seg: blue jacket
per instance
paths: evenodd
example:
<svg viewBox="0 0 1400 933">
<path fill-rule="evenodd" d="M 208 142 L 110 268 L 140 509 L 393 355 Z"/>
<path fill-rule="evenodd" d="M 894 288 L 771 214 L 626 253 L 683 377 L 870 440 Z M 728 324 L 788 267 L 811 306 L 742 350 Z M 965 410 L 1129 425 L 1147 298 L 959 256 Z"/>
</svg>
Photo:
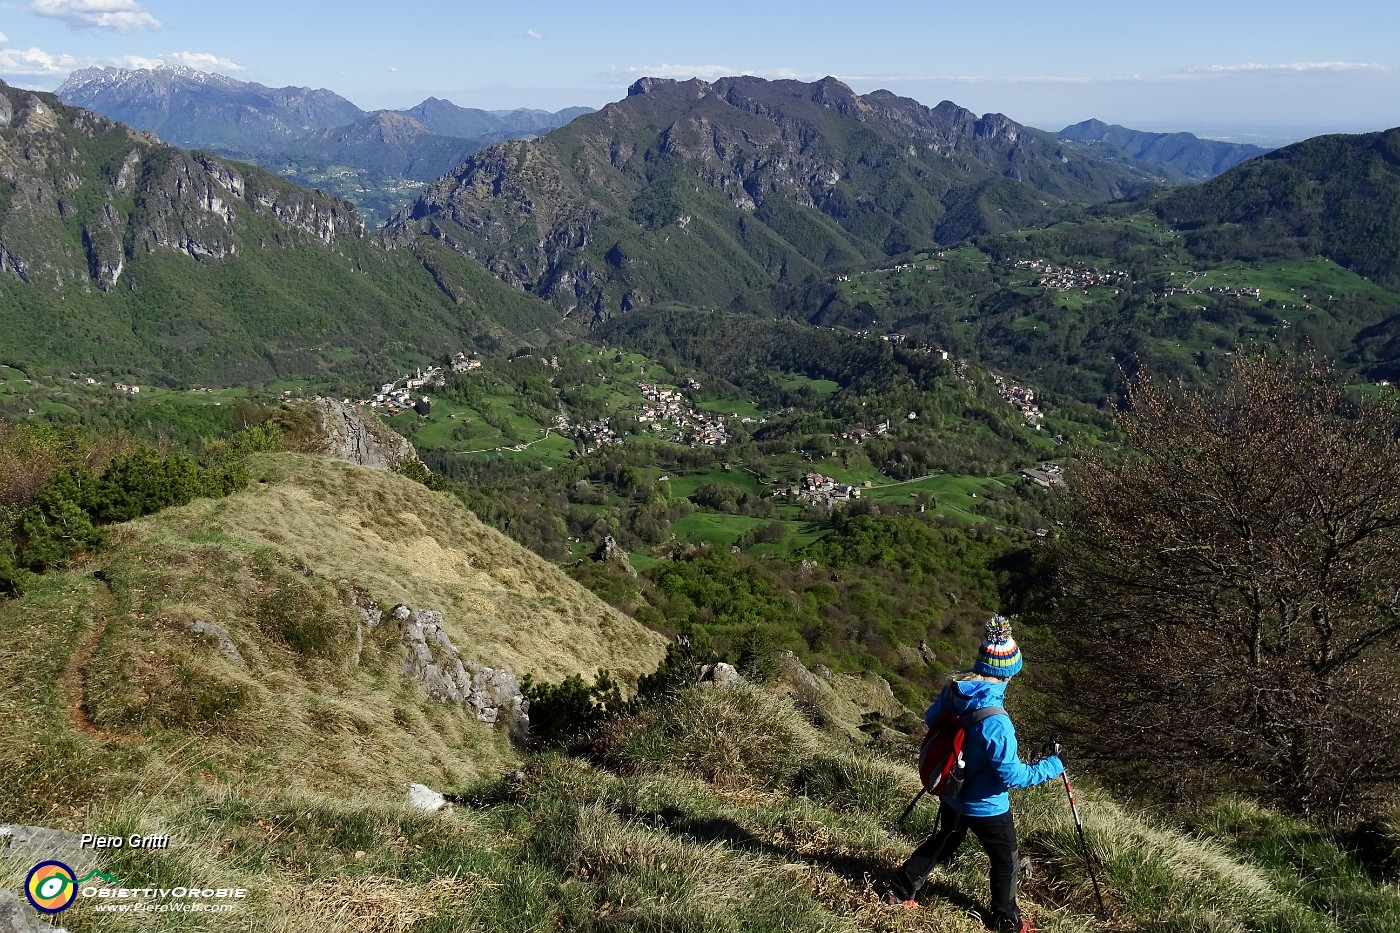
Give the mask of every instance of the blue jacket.
<svg viewBox="0 0 1400 933">
<path fill-rule="evenodd" d="M 1035 785 L 1059 776 L 1065 770 L 1058 757 L 1052 756 L 1029 766 L 1019 760 L 1014 728 L 1008 716 L 994 715 L 974 724 L 968 731 L 962 748 L 967 770 L 966 783 L 959 799 L 949 802 L 952 807 L 968 816 L 982 817 L 999 815 L 1010 810 L 1009 789 Z M 972 680 L 954 680 L 941 692 L 925 716 L 926 723 L 932 725 L 951 701 L 958 714 L 989 706 L 1002 706 L 1007 683 Z"/>
</svg>

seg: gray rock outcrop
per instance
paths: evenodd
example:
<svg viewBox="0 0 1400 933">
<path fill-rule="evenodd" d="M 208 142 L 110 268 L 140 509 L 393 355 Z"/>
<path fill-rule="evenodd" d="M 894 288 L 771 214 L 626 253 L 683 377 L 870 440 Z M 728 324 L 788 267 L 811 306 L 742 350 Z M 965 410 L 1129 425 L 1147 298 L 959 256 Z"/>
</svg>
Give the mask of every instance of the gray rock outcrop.
<svg viewBox="0 0 1400 933">
<path fill-rule="evenodd" d="M 701 683 L 710 683 L 717 687 L 731 687 L 744 683 L 744 678 L 735 667 L 725 662 L 720 662 L 707 666 L 702 669 L 700 679 Z"/>
<path fill-rule="evenodd" d="M 633 577 L 638 577 L 637 572 L 631 564 L 627 553 L 615 540 L 611 535 L 607 535 L 599 549 L 594 553 L 594 559 L 601 562 L 609 562 L 617 564 L 620 568 Z"/>
<path fill-rule="evenodd" d="M 336 399 L 320 398 L 314 402 L 320 421 L 323 451 L 327 455 L 364 466 L 387 469 L 404 460 L 418 459 L 416 451 L 410 442 L 387 427 L 377 418 L 364 412 L 359 406 L 346 404 Z"/>
<path fill-rule="evenodd" d="M 91 853 L 84 853 L 80 846 L 80 836 L 71 832 L 18 824 L 0 824 L 0 874 L 22 879 L 32 866 L 43 860 L 58 860 L 77 868 L 90 863 Z M 64 928 L 46 923 L 26 900 L 22 893 L 0 889 L 0 933 L 63 933 Z"/>
<path fill-rule="evenodd" d="M 81 861 L 86 857 L 80 845 L 80 836 L 72 832 L 18 824 L 0 824 L 0 860 L 35 863 L 43 859 L 55 859 L 67 862 Z"/>
<path fill-rule="evenodd" d="M 39 914 L 32 908 L 22 896 L 9 891 L 0 890 L 0 933 L 63 933 L 65 928 L 51 925 L 41 919 Z"/>
<path fill-rule="evenodd" d="M 520 681 L 510 672 L 492 668 L 463 659 L 444 629 L 442 613 L 432 610 L 413 610 L 400 604 L 391 612 L 411 653 L 403 666 L 402 673 L 422 684 L 429 697 L 442 702 L 452 702 L 471 707 L 479 721 L 492 724 L 501 723 L 516 737 L 523 737 L 529 729 L 528 700 L 522 695 Z"/>
<path fill-rule="evenodd" d="M 190 628 L 193 632 L 211 636 L 216 640 L 219 650 L 230 659 L 240 664 L 244 663 L 243 657 L 225 629 L 215 623 L 202 620 L 195 620 L 190 623 Z"/>
</svg>

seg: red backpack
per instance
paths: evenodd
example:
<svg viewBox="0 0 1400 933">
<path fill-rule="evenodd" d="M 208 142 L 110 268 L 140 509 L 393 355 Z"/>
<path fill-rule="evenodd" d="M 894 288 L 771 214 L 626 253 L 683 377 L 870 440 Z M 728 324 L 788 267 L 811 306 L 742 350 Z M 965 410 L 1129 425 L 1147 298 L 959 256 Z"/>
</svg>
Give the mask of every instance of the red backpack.
<svg viewBox="0 0 1400 933">
<path fill-rule="evenodd" d="M 976 709 L 960 715 L 956 711 L 950 696 L 941 715 L 930 726 L 921 748 L 919 758 L 919 774 L 926 791 L 944 799 L 955 799 L 962 791 L 966 769 L 962 751 L 967 731 L 975 724 L 994 715 L 1008 715 L 1002 706 L 989 706 Z"/>
</svg>

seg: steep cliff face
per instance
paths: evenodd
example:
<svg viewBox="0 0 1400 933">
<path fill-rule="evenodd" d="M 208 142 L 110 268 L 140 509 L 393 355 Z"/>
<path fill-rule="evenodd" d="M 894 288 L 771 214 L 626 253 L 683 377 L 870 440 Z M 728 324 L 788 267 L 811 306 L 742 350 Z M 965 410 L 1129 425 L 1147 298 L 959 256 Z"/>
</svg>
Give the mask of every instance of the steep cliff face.
<svg viewBox="0 0 1400 933">
<path fill-rule="evenodd" d="M 173 149 L 86 111 L 64 106 L 51 96 L 0 86 L 6 117 L 0 127 L 0 194 L 0 269 L 26 282 L 111 289 L 117 286 L 130 259 L 138 252 L 180 251 L 198 259 L 221 259 L 235 254 L 247 238 L 253 217 L 261 215 L 274 222 L 273 239 L 277 245 L 308 239 L 327 245 L 365 235 L 364 223 L 351 205 L 293 186 L 263 172 L 205 155 Z"/>
<path fill-rule="evenodd" d="M 735 77 L 712 82 L 643 78 L 626 97 L 539 140 L 501 145 L 482 151 L 426 190 L 417 203 L 390 222 L 388 234 L 403 242 L 425 233 L 477 259 L 503 280 L 545 297 L 566 313 L 602 318 L 622 308 L 668 299 L 723 304 L 740 292 L 831 265 L 865 260 L 1041 219 L 1057 206 L 1119 197 L 1155 179 L 1127 167 L 1103 165 L 1063 150 L 1053 137 L 995 114 L 979 117 L 947 101 L 932 109 L 882 90 L 862 97 L 832 77 L 813 83 Z M 1010 189 L 992 203 L 970 193 L 990 183 Z"/>
</svg>

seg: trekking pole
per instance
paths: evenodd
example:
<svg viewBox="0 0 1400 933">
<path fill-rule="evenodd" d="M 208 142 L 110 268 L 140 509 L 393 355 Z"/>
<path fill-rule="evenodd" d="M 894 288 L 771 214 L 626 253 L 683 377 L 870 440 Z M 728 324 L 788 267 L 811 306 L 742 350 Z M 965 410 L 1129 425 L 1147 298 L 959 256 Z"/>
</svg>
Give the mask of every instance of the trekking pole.
<svg viewBox="0 0 1400 933">
<path fill-rule="evenodd" d="M 1094 860 L 1088 847 L 1081 820 L 1067 770 L 1062 770 L 1062 777 L 1080 842 L 1084 852 L 1099 910 L 1100 919 L 1108 920 L 1108 912 L 1104 904 L 1094 868 Z M 1054 747 L 1058 748 L 1057 738 L 1052 740 Z"/>
<path fill-rule="evenodd" d="M 889 832 L 886 838 L 893 839 L 901 830 L 904 822 L 912 812 L 919 801 L 927 792 L 927 788 L 923 787 L 919 792 L 910 802 L 902 812 Z"/>
</svg>

